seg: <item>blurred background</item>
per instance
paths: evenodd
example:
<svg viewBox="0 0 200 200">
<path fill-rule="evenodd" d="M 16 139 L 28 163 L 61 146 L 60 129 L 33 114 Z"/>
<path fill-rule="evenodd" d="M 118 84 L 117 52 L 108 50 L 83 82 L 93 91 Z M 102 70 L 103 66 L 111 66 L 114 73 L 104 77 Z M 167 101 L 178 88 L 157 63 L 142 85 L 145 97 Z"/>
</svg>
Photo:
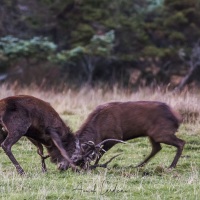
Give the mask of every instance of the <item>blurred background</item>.
<svg viewBox="0 0 200 200">
<path fill-rule="evenodd" d="M 16 83 L 20 85 L 26 85 L 35 84 L 41 87 L 63 86 L 78 88 L 85 86 L 93 87 L 98 86 L 112 87 L 116 85 L 123 88 L 137 89 L 139 87 L 149 87 L 166 86 L 171 89 L 183 90 L 185 88 L 197 88 L 200 84 L 200 11 L 200 0 L 194 0 L 75 0 L 0 0 L 0 83 Z"/>
</svg>

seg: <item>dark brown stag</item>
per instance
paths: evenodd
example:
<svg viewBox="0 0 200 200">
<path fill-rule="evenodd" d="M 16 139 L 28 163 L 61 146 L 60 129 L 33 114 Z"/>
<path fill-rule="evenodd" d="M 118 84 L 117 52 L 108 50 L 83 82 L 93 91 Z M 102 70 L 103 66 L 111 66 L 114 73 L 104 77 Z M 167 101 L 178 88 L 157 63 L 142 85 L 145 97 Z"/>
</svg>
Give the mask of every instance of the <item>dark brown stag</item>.
<svg viewBox="0 0 200 200">
<path fill-rule="evenodd" d="M 175 136 L 177 130 L 181 121 L 180 115 L 167 105 L 165 103 L 145 101 L 139 101 L 137 102 L 112 102 L 97 107 L 88 117 L 86 121 L 79 130 L 75 133 L 76 141 L 76 149 L 71 158 L 75 164 L 84 166 L 88 162 L 95 159 L 97 159 L 93 167 L 99 166 L 98 163 L 102 155 L 114 145 L 117 143 L 113 141 L 109 141 L 105 143 L 103 148 L 101 148 L 101 142 L 109 138 L 126 141 L 132 139 L 139 137 L 148 137 L 152 146 L 152 150 L 149 156 L 137 166 L 143 166 L 154 156 L 161 150 L 161 143 L 173 146 L 177 148 L 177 151 L 173 161 L 170 166 L 170 168 L 175 167 L 181 155 L 185 142 Z"/>
<path fill-rule="evenodd" d="M 11 148 L 22 136 L 26 136 L 38 149 L 38 153 L 41 157 L 42 161 L 42 165 L 43 171 L 46 171 L 46 168 L 44 160 L 48 157 L 50 157 L 52 162 L 57 164 L 60 170 L 66 169 L 70 166 L 74 169 L 76 168 L 73 163 L 69 157 L 73 152 L 71 149 L 75 149 L 75 140 L 74 136 L 71 132 L 69 127 L 62 121 L 58 114 L 50 105 L 50 104 L 39 99 L 29 96 L 19 95 L 21 96 L 16 96 L 10 97 L 0 100 L 0 140 L 1 146 L 5 152 L 16 168 L 19 174 L 23 174 L 25 172 L 17 161 L 12 153 Z M 43 154 L 43 145 L 45 146 L 49 155 L 45 156 Z"/>
</svg>

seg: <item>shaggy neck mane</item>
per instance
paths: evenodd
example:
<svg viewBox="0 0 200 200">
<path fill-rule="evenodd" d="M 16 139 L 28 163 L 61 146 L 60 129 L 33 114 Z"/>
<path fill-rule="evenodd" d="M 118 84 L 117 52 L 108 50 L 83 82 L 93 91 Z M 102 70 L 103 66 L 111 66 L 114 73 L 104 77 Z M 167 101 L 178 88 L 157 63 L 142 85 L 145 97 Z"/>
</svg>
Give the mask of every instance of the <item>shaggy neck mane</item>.
<svg viewBox="0 0 200 200">
<path fill-rule="evenodd" d="M 81 143 L 89 141 L 91 141 L 95 142 L 95 139 L 98 139 L 94 136 L 96 135 L 95 125 L 94 125 L 97 120 L 99 115 L 101 111 L 104 106 L 105 105 L 100 105 L 102 106 L 98 106 L 92 113 L 90 113 L 88 117 L 82 125 L 78 131 L 76 131 L 75 136 Z"/>
</svg>

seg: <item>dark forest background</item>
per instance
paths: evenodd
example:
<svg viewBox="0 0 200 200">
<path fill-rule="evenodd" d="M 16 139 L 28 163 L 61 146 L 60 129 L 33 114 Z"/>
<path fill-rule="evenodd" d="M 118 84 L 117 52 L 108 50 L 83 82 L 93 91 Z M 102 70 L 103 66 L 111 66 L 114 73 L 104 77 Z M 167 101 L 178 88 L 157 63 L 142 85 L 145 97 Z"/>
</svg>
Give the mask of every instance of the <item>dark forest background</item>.
<svg viewBox="0 0 200 200">
<path fill-rule="evenodd" d="M 187 87 L 195 87 L 199 85 L 200 46 L 200 0 L 194 0 L 77 0 L 0 0 L 0 81 L 18 82 L 22 84 L 28 84 L 35 83 L 41 85 L 52 85 L 65 84 L 78 87 L 86 85 L 90 86 L 101 85 L 106 85 L 110 86 L 117 85 L 124 87 L 136 88 L 139 86 L 147 86 L 166 85 L 171 88 L 175 88 L 181 90 L 187 85 Z"/>
</svg>

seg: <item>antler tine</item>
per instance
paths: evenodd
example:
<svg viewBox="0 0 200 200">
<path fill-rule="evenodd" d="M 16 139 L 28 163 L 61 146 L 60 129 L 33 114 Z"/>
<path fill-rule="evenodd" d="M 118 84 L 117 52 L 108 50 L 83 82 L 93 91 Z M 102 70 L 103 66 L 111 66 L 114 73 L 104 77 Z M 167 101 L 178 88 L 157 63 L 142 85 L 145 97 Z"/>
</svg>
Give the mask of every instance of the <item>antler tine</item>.
<svg viewBox="0 0 200 200">
<path fill-rule="evenodd" d="M 115 139 L 107 139 L 103 141 L 96 145 L 95 145 L 93 141 L 84 142 L 84 144 L 89 146 L 91 147 L 95 147 L 95 149 L 91 149 L 88 151 L 83 155 L 86 165 L 88 165 L 89 166 L 91 161 L 95 159 L 90 156 L 93 154 L 94 154 L 96 159 L 98 157 L 101 155 L 102 151 L 105 152 L 106 152 L 103 148 L 103 144 L 110 141 L 118 142 L 123 143 L 127 143 L 121 140 Z M 101 166 L 103 167 L 104 165 L 108 166 L 106 165 L 111 162 L 114 158 L 118 156 L 119 155 L 112 157 L 108 162 L 104 163 L 105 164 Z"/>
<path fill-rule="evenodd" d="M 95 146 L 94 142 L 93 141 L 90 141 L 82 143 L 85 144 L 89 146 Z"/>
<path fill-rule="evenodd" d="M 118 154 L 112 157 L 106 162 L 102 164 L 92 165 L 89 167 L 92 169 L 94 169 L 98 167 L 107 168 L 108 164 L 115 158 L 121 155 L 122 154 Z"/>
<path fill-rule="evenodd" d="M 126 144 L 127 143 L 122 140 L 114 139 L 107 139 L 105 140 L 104 140 L 98 144 L 94 146 L 97 148 L 99 148 L 105 143 L 111 141 L 113 141 Z"/>
</svg>

